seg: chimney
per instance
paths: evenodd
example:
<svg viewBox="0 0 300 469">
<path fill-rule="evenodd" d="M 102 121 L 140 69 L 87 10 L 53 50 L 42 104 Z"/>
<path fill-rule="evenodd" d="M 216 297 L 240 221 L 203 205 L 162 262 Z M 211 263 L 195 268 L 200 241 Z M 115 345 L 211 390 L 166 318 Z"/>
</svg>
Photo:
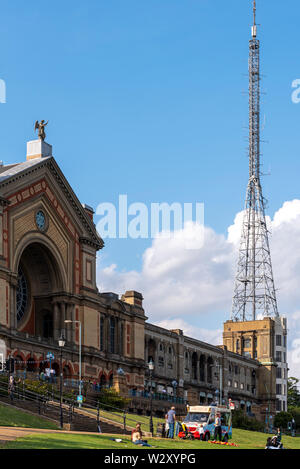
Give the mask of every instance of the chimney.
<svg viewBox="0 0 300 469">
<path fill-rule="evenodd" d="M 89 206 L 86 204 L 82 204 L 82 205 L 84 209 L 87 214 L 91 219 L 93 222 L 93 216 L 95 212 L 94 212 L 93 208 Z"/>
<path fill-rule="evenodd" d="M 132 305 L 136 306 L 140 308 L 144 307 L 142 305 L 143 297 L 141 293 L 134 291 L 126 291 L 124 295 L 122 295 L 121 300 L 131 305 Z"/>
</svg>

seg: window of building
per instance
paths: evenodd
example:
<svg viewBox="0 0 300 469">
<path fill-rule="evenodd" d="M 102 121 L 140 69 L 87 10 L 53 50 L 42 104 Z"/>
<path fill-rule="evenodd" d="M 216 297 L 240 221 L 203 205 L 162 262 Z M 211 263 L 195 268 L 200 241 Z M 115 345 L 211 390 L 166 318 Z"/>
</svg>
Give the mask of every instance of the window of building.
<svg viewBox="0 0 300 469">
<path fill-rule="evenodd" d="M 277 366 L 276 373 L 276 378 L 282 378 L 282 368 L 278 367 Z"/>
<path fill-rule="evenodd" d="M 244 383 L 241 383 L 240 385 L 240 389 L 243 390 L 244 390 Z"/>
<path fill-rule="evenodd" d="M 247 338 L 243 339 L 243 347 L 246 348 L 250 348 L 251 346 L 251 339 Z"/>
<path fill-rule="evenodd" d="M 280 335 L 276 335 L 276 346 L 281 346 L 282 344 L 282 336 Z"/>
<path fill-rule="evenodd" d="M 243 352 L 243 356 L 247 358 L 251 358 L 251 352 L 247 351 L 245 352 Z"/>
<path fill-rule="evenodd" d="M 236 364 L 234 367 L 234 372 L 235 374 L 239 374 L 239 368 Z"/>
<path fill-rule="evenodd" d="M 276 409 L 277 411 L 281 411 L 281 400 L 277 399 L 276 402 Z"/>
<path fill-rule="evenodd" d="M 115 353 L 115 318 L 113 317 L 111 318 L 110 319 L 110 353 Z"/>
<path fill-rule="evenodd" d="M 159 356 L 158 359 L 158 365 L 161 367 L 165 366 L 164 365 L 164 358 L 163 356 Z"/>
<path fill-rule="evenodd" d="M 232 379 L 228 380 L 228 387 L 232 387 L 232 380 L 230 380 Z"/>
<path fill-rule="evenodd" d="M 234 381 L 234 388 L 238 388 L 238 382 L 236 381 Z"/>
<path fill-rule="evenodd" d="M 284 401 L 282 401 L 282 410 L 285 411 L 286 411 L 286 402 Z"/>
<path fill-rule="evenodd" d="M 278 351 L 277 349 L 276 354 L 276 360 L 277 362 L 281 362 L 282 360 L 282 355 L 281 351 Z"/>
<path fill-rule="evenodd" d="M 276 393 L 277 395 L 281 395 L 282 393 L 282 385 L 277 383 L 276 386 Z"/>
<path fill-rule="evenodd" d="M 287 338 L 285 334 L 283 337 L 284 346 L 286 349 L 287 343 Z"/>
</svg>

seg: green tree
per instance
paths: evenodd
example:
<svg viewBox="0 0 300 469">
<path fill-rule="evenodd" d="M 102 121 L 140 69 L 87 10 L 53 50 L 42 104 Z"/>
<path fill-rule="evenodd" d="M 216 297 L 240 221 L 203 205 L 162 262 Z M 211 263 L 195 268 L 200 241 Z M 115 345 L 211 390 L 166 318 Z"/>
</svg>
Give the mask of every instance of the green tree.
<svg viewBox="0 0 300 469">
<path fill-rule="evenodd" d="M 288 409 L 291 407 L 295 408 L 296 407 L 300 407 L 300 393 L 298 389 L 298 384 L 300 380 L 299 379 L 294 377 L 290 377 L 288 380 L 287 401 L 288 399 Z"/>
<path fill-rule="evenodd" d="M 282 411 L 277 414 L 276 415 L 274 419 L 274 425 L 277 429 L 278 427 L 285 430 L 286 430 L 288 426 L 288 422 L 290 422 L 291 421 L 293 417 L 291 413 Z"/>
</svg>

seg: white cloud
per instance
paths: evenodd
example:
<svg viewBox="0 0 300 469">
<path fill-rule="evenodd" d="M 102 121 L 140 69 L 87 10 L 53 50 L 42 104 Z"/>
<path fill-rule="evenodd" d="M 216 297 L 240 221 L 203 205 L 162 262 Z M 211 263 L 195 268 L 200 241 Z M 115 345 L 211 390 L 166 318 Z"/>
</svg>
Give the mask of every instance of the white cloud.
<svg viewBox="0 0 300 469">
<path fill-rule="evenodd" d="M 211 342 L 216 331 L 212 331 L 211 337 L 208 332 L 209 328 L 219 328 L 223 320 L 228 319 L 230 314 L 237 251 L 240 237 L 243 211 L 236 215 L 234 222 L 228 229 L 228 237 L 216 233 L 212 228 L 204 227 L 204 246 L 198 250 L 185 249 L 185 236 L 178 236 L 172 239 L 159 238 L 152 241 L 152 245 L 144 252 L 141 271 L 131 271 L 119 272 L 115 264 L 99 270 L 98 274 L 100 291 L 114 291 L 120 294 L 132 289 L 142 292 L 144 299 L 144 306 L 150 321 L 168 324 L 181 321 L 187 334 L 200 338 L 205 337 Z M 298 341 L 300 334 L 300 200 L 287 201 L 275 214 L 272 221 L 268 216 L 267 222 L 271 232 L 270 245 L 279 312 L 288 318 L 290 352 L 289 357 L 291 371 L 300 375 L 300 353 L 298 353 Z M 187 226 L 189 239 L 197 239 L 199 227 L 191 223 Z"/>
<path fill-rule="evenodd" d="M 181 319 L 164 319 L 166 320 L 154 323 L 158 326 L 167 329 L 181 329 L 186 336 L 191 337 L 210 344 L 217 345 L 222 345 L 222 329 L 213 330 L 196 327 L 188 323 Z"/>
</svg>

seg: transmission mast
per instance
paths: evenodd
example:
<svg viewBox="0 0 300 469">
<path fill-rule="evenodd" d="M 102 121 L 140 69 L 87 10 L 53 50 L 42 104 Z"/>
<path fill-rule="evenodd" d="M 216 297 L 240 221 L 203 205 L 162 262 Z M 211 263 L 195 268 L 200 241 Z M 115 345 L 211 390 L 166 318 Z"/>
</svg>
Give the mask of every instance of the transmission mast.
<svg viewBox="0 0 300 469">
<path fill-rule="evenodd" d="M 267 228 L 265 216 L 265 201 L 263 197 L 260 179 L 260 72 L 260 43 L 257 37 L 256 12 L 256 0 L 253 0 L 253 25 L 251 29 L 251 38 L 249 42 L 249 160 L 249 179 L 247 188 L 237 268 L 232 305 L 232 320 L 239 321 L 246 321 L 260 319 L 265 316 L 278 317 L 278 311 L 273 276 Z"/>
</svg>

